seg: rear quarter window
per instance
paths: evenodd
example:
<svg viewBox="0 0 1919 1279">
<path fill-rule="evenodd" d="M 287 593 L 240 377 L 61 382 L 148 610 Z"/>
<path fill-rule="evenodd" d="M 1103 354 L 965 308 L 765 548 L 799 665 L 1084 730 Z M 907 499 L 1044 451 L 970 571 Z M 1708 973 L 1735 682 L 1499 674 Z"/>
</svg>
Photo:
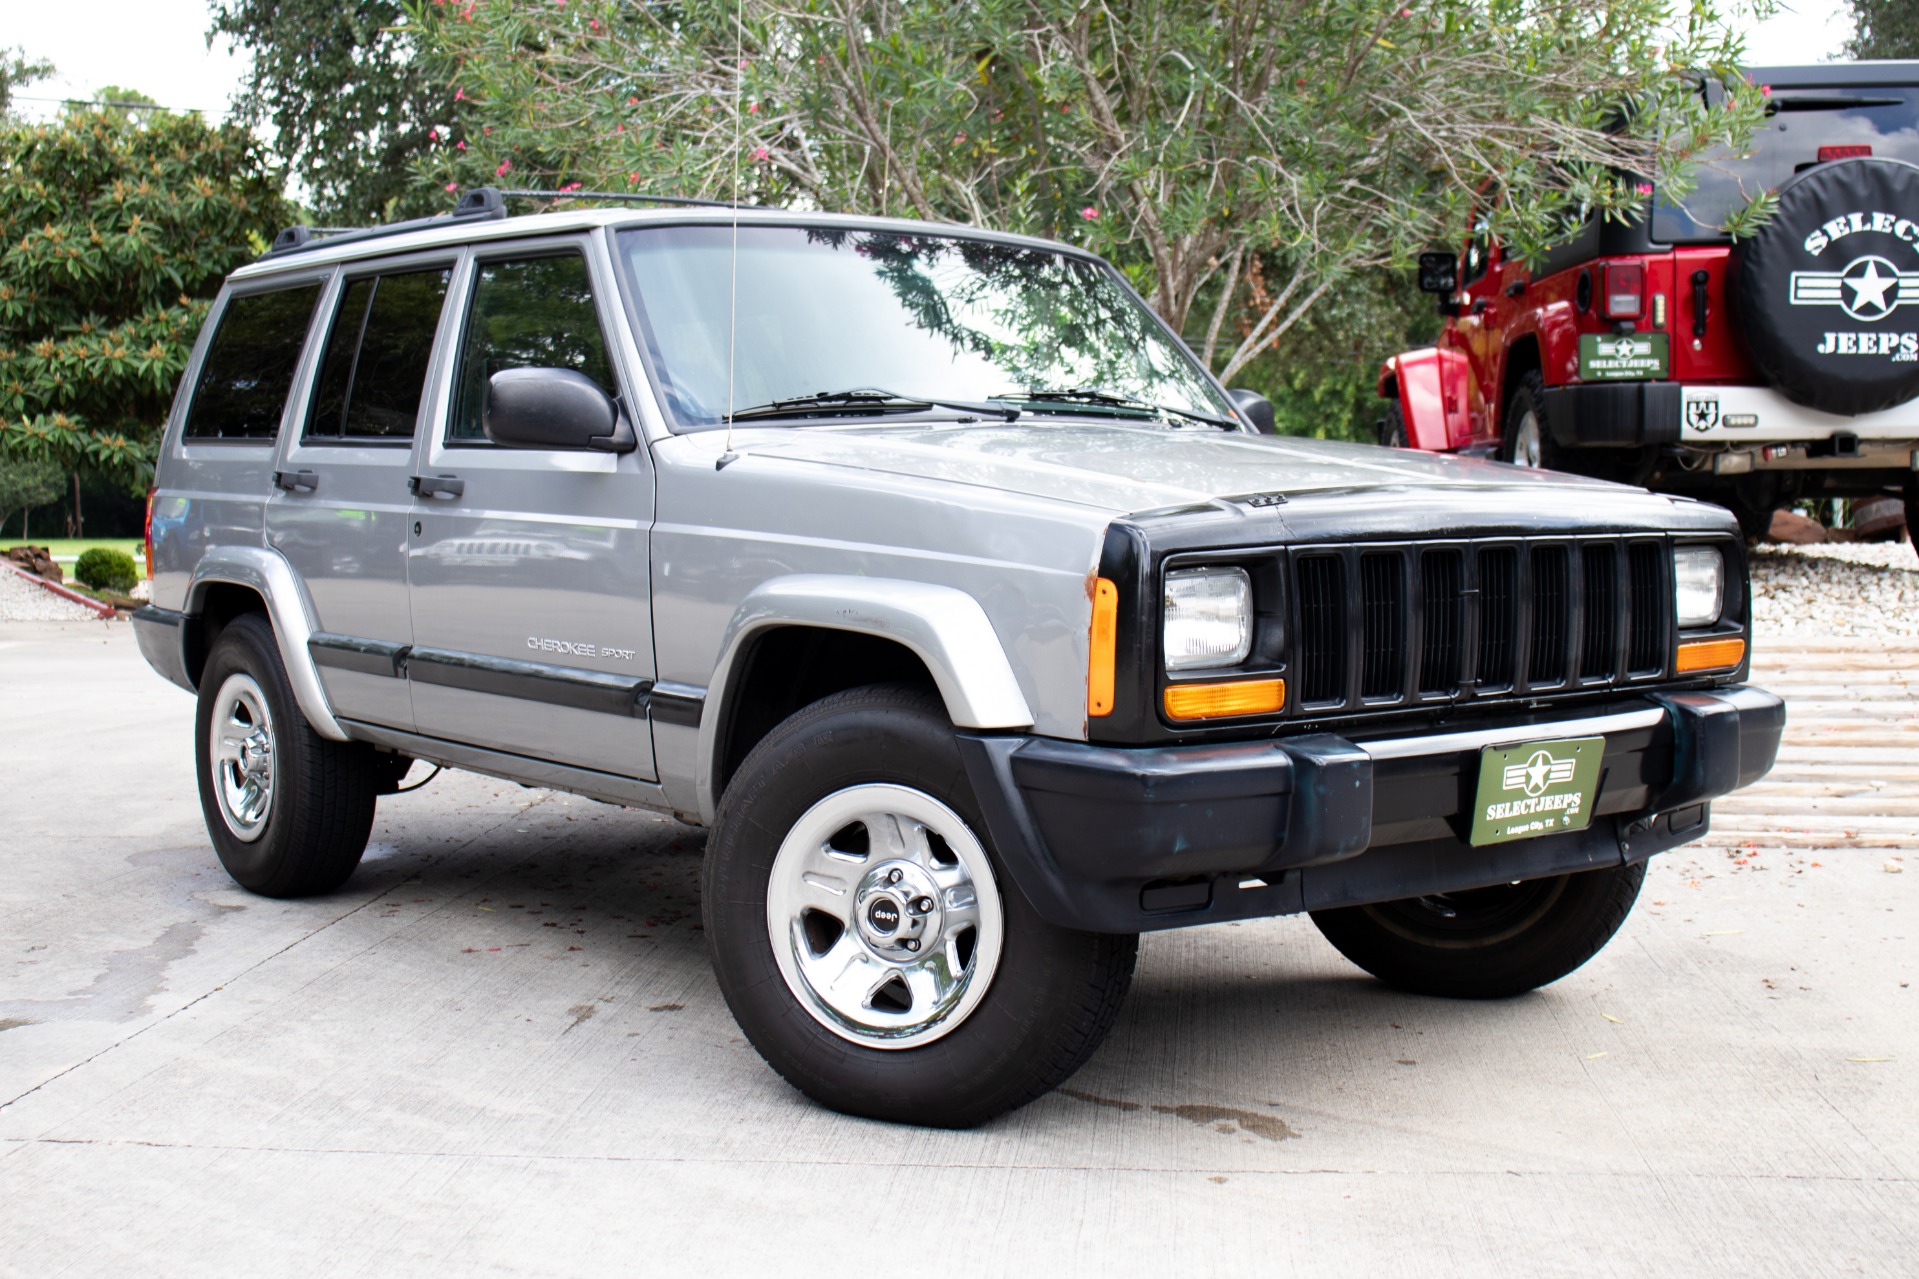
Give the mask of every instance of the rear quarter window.
<svg viewBox="0 0 1919 1279">
<path fill-rule="evenodd" d="M 189 441 L 270 442 L 276 435 L 320 288 L 317 282 L 290 288 L 232 297 L 222 312 L 198 377 L 182 436 Z"/>
</svg>

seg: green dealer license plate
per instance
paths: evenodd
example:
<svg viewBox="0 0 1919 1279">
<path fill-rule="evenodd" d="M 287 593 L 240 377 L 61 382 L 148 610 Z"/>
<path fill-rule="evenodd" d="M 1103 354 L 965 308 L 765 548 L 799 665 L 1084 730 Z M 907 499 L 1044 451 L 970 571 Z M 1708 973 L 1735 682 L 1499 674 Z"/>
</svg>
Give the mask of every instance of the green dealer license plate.
<svg viewBox="0 0 1919 1279">
<path fill-rule="evenodd" d="M 1584 829 L 1589 824 L 1598 786 L 1605 745 L 1604 737 L 1529 742 L 1521 745 L 1484 748 L 1481 753 L 1479 780 L 1469 842 L 1476 846 Z"/>
<path fill-rule="evenodd" d="M 1635 380 L 1662 379 L 1667 376 L 1669 364 L 1669 336 L 1663 332 L 1625 335 L 1586 334 L 1579 337 L 1579 375 L 1583 381 Z"/>
</svg>

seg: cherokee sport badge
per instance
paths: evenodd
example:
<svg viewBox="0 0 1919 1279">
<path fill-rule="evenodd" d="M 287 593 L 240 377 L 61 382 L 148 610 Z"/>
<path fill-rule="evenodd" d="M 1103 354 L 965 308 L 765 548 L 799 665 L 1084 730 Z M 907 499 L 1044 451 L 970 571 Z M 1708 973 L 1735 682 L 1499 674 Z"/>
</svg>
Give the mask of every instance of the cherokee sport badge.
<svg viewBox="0 0 1919 1279">
<path fill-rule="evenodd" d="M 1484 748 L 1481 753 L 1480 770 L 1469 843 L 1481 845 L 1585 829 L 1591 820 L 1605 746 L 1603 736 Z"/>
</svg>

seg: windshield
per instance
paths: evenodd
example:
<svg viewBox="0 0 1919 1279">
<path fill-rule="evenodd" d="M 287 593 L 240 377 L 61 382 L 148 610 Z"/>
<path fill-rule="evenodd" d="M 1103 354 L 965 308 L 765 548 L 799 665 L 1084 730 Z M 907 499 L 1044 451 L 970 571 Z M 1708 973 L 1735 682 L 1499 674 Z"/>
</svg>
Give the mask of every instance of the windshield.
<svg viewBox="0 0 1919 1279">
<path fill-rule="evenodd" d="M 1680 203 L 1655 198 L 1652 230 L 1654 239 L 1666 243 L 1724 239 L 1724 221 L 1757 197 L 1780 186 L 1796 172 L 1820 161 L 1822 148 L 1828 148 L 1827 158 L 1861 153 L 1919 164 L 1919 88 L 1908 86 L 1871 86 L 1822 89 L 1778 87 L 1771 95 L 1766 123 L 1753 137 L 1743 153 L 1709 152 L 1699 165 L 1697 188 Z M 1869 147 L 1869 152 L 1829 149 Z"/>
<path fill-rule="evenodd" d="M 733 260 L 734 228 L 724 225 L 632 228 L 617 237 L 657 378 L 678 426 L 695 429 L 723 424 L 727 413 L 830 393 L 877 389 L 916 401 L 965 403 L 1059 392 L 1058 410 L 1138 416 L 1142 409 L 1113 404 L 1115 399 L 1213 418 L 1230 418 L 1232 410 L 1158 320 L 1106 270 L 1084 260 L 1041 249 L 929 234 L 820 228 L 740 226 L 736 275 Z M 732 393 L 728 394 L 729 304 L 736 287 L 738 310 Z M 1091 389 L 1106 394 L 1100 400 L 1063 394 Z"/>
</svg>

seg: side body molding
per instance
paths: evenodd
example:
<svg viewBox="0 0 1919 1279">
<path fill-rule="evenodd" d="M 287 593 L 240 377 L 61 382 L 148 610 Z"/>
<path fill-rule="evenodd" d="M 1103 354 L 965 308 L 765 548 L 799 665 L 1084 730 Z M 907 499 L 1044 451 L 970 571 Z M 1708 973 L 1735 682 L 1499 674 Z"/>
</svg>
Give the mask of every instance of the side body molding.
<svg viewBox="0 0 1919 1279">
<path fill-rule="evenodd" d="M 729 702 L 742 657 L 756 633 L 788 625 L 844 630 L 894 640 L 916 653 L 928 667 L 955 727 L 975 729 L 1014 729 L 1030 727 L 1034 719 L 994 627 L 976 598 L 956 588 L 907 580 L 804 573 L 770 579 L 751 591 L 739 605 L 723 636 L 699 730 L 695 778 L 702 818 L 711 822 L 717 809 L 716 766 L 721 730 L 731 712 Z"/>
<path fill-rule="evenodd" d="M 316 733 L 335 741 L 351 740 L 334 716 L 327 701 L 307 644 L 317 629 L 309 601 L 292 568 L 278 552 L 266 548 L 225 546 L 209 550 L 198 563 L 187 591 L 185 612 L 200 614 L 209 584 L 229 583 L 254 589 L 266 601 L 280 653 L 299 707 Z"/>
</svg>

